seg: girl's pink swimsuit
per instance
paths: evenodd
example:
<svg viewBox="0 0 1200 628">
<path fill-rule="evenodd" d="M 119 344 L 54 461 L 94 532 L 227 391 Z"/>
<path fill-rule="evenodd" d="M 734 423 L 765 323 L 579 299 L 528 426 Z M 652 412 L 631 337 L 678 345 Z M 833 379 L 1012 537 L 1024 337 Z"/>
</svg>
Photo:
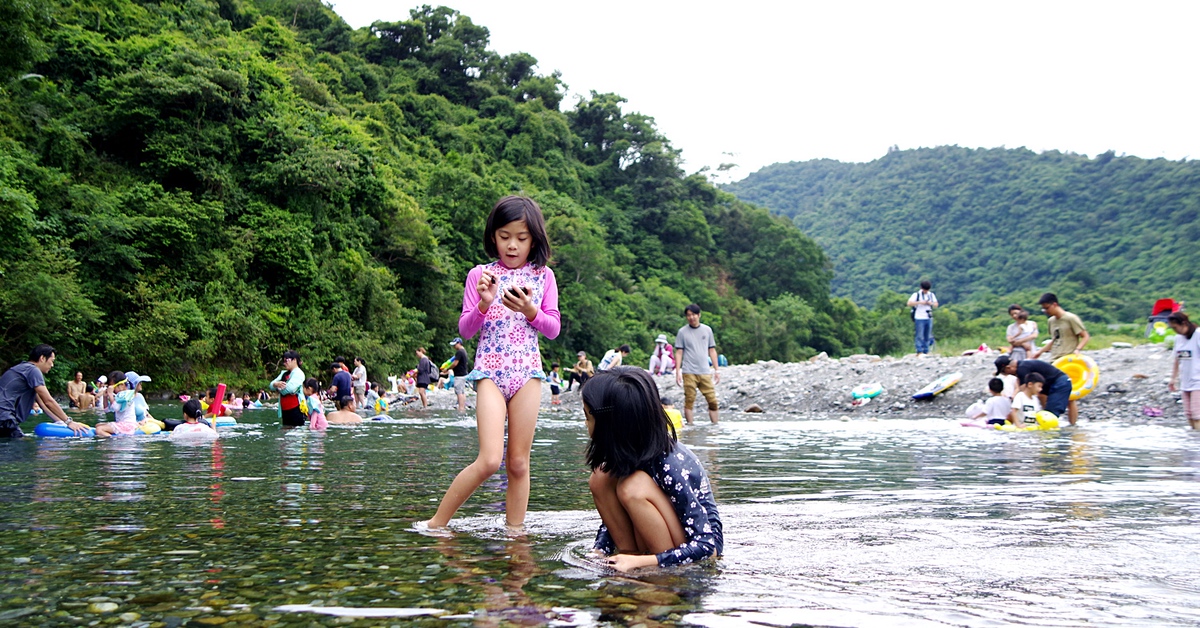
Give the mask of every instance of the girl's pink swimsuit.
<svg viewBox="0 0 1200 628">
<path fill-rule="evenodd" d="M 477 266 L 469 272 L 466 280 L 459 331 L 465 339 L 482 330 L 473 369 L 466 377 L 468 381 L 491 379 L 499 388 L 506 400 L 510 400 L 531 378 L 545 379 L 541 361 L 538 339 L 538 331 L 550 339 L 557 337 L 561 325 L 556 282 L 552 269 L 527 264 L 517 269 L 509 269 L 497 261 L 485 266 Z M 537 314 L 531 322 L 521 313 L 512 311 L 502 304 L 500 296 L 509 286 L 529 288 L 533 302 L 538 308 Z M 484 269 L 496 276 L 499 286 L 497 297 L 485 313 L 480 313 L 478 307 L 481 299 L 476 288 Z"/>
</svg>

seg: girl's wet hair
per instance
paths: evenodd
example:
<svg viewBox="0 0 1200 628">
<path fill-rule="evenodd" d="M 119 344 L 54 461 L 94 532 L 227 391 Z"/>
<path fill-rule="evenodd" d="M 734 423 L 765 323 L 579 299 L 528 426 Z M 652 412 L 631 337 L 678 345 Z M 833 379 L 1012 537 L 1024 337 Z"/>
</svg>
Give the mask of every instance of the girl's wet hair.
<svg viewBox="0 0 1200 628">
<path fill-rule="evenodd" d="M 119 371 L 113 371 L 108 374 L 108 386 L 115 386 L 119 383 L 125 380 L 125 376 L 123 372 Z"/>
<path fill-rule="evenodd" d="M 198 400 L 193 398 L 184 403 L 182 409 L 184 415 L 190 418 L 199 419 L 203 413 L 201 402 Z"/>
<path fill-rule="evenodd" d="M 303 383 L 303 387 L 316 391 L 320 391 L 320 385 L 318 381 L 314 378 L 307 378 Z"/>
<path fill-rule="evenodd" d="M 593 433 L 586 452 L 587 464 L 594 470 L 601 470 L 617 478 L 627 477 L 636 471 L 645 468 L 659 457 L 670 452 L 674 448 L 676 436 L 659 398 L 657 387 L 647 372 L 640 368 L 623 366 L 598 373 L 583 386 L 581 392 L 583 402 L 594 421 Z"/>
<path fill-rule="evenodd" d="M 484 246 L 486 254 L 492 258 L 499 259 L 499 254 L 495 241 L 495 232 L 507 224 L 519 221 L 525 221 L 532 240 L 528 261 L 537 267 L 544 267 L 552 256 L 542 211 L 536 202 L 529 198 L 520 196 L 507 196 L 497 201 L 487 219 L 484 236 Z"/>
</svg>

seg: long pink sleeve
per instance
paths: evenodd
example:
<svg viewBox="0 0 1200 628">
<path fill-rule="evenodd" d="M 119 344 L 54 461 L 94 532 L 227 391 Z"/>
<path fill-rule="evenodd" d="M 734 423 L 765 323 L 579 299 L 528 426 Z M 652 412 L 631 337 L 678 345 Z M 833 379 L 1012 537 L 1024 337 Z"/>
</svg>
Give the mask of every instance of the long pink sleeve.
<svg viewBox="0 0 1200 628">
<path fill-rule="evenodd" d="M 542 302 L 539 310 L 534 319 L 529 324 L 540 332 L 548 339 L 555 339 L 561 331 L 561 317 L 558 307 L 558 295 L 556 279 L 551 269 L 545 268 L 546 276 Z"/>
<path fill-rule="evenodd" d="M 476 287 L 482 275 L 482 266 L 475 266 L 468 274 L 465 285 L 462 310 L 459 323 L 459 332 L 464 339 L 473 337 L 481 328 L 485 320 L 485 314 L 479 311 L 478 306 L 481 300 Z"/>
<path fill-rule="evenodd" d="M 558 307 L 558 294 L 556 280 L 552 270 L 546 267 L 546 277 L 542 301 L 538 312 L 533 320 L 528 323 L 548 339 L 555 339 L 561 330 L 561 317 Z M 464 290 L 463 305 L 459 323 L 459 332 L 463 338 L 473 337 L 481 328 L 485 320 L 485 314 L 479 311 L 480 297 L 476 288 L 482 274 L 482 266 L 477 266 L 468 273 Z"/>
</svg>

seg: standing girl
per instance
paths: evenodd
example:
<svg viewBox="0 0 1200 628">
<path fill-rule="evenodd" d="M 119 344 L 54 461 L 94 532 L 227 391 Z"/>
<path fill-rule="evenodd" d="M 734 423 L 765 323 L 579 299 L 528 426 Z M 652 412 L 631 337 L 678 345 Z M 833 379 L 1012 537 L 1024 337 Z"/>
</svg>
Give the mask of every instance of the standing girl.
<svg viewBox="0 0 1200 628">
<path fill-rule="evenodd" d="M 588 483 L 602 522 L 594 548 L 608 556 L 609 565 L 620 571 L 651 566 L 667 566 L 694 562 L 723 552 L 723 529 L 708 479 L 699 459 L 686 447 L 678 443 L 651 375 L 637 367 L 619 367 L 598 373 L 581 390 L 590 441 L 587 450 L 587 462 L 593 471 Z"/>
<path fill-rule="evenodd" d="M 314 378 L 309 378 L 303 383 L 305 399 L 305 410 L 307 410 L 308 425 L 311 430 L 325 430 L 328 426 L 328 420 L 324 413 L 323 404 L 319 396 L 320 386 L 319 382 Z"/>
<path fill-rule="evenodd" d="M 538 332 L 553 340 L 560 330 L 557 287 L 553 272 L 547 266 L 551 252 L 540 207 L 530 198 L 510 196 L 498 200 L 487 219 L 484 236 L 485 253 L 498 261 L 472 268 L 467 277 L 459 326 L 462 338 L 469 338 L 482 330 L 473 369 L 465 378 L 475 383 L 479 450 L 477 458 L 456 476 L 433 518 L 427 522 L 429 527 L 444 527 L 458 509 L 484 481 L 498 471 L 505 448 L 505 417 L 508 417 L 506 520 L 510 527 L 524 523 L 530 489 L 529 460 L 541 399 L 541 380 L 545 378 L 540 357 Z"/>
</svg>

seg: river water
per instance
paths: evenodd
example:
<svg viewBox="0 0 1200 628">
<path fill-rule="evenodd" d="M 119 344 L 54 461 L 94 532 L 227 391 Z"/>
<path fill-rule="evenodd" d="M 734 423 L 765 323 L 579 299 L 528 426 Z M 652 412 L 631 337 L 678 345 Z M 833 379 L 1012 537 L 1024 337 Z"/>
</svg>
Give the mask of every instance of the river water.
<svg viewBox="0 0 1200 628">
<path fill-rule="evenodd" d="M 582 416 L 564 411 L 543 412 L 533 452 L 533 486 L 526 534 L 513 536 L 503 527 L 503 473 L 486 483 L 461 512 L 450 538 L 421 535 L 411 524 L 429 517 L 453 475 L 475 456 L 474 419 L 443 412 L 395 411 L 390 421 L 330 429 L 325 435 L 279 428 L 273 411 L 248 411 L 216 444 L 180 445 L 160 436 L 99 441 L 26 439 L 0 443 L 0 624 L 15 625 L 472 625 L 933 626 L 1200 625 L 1200 437 L 1181 428 L 1104 422 L 1050 433 L 995 433 L 943 420 L 811 421 L 792 415 L 732 415 L 722 425 L 689 427 L 681 437 L 707 465 L 727 533 L 724 557 L 714 564 L 622 576 L 604 570 L 585 557 L 598 523 L 587 490 Z M 174 416 L 179 406 L 159 406 L 155 415 Z"/>
</svg>

